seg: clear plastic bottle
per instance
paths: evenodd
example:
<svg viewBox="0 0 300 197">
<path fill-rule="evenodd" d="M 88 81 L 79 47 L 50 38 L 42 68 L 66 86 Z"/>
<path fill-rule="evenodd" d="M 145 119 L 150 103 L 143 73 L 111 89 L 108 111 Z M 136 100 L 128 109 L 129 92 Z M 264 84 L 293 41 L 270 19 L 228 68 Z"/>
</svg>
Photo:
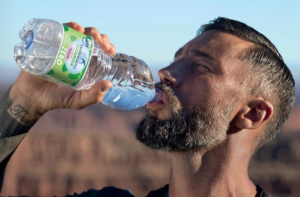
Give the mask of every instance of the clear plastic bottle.
<svg viewBox="0 0 300 197">
<path fill-rule="evenodd" d="M 155 91 L 155 87 L 152 74 L 149 68 L 143 61 L 131 56 L 119 53 L 111 57 L 102 52 L 98 43 L 93 41 L 89 36 L 77 32 L 68 37 L 66 31 L 73 30 L 53 20 L 41 19 L 32 19 L 26 23 L 20 31 L 19 35 L 23 42 L 16 45 L 14 51 L 14 56 L 17 63 L 21 68 L 32 74 L 37 75 L 47 80 L 62 86 L 69 87 L 77 90 L 88 89 L 95 83 L 100 80 L 109 80 L 113 83 L 113 87 L 108 90 L 102 102 L 106 105 L 116 109 L 129 110 L 135 109 L 143 106 L 149 102 L 153 102 L 160 99 L 162 93 L 158 90 Z M 67 73 L 71 79 L 60 78 Z M 74 69 L 80 69 L 80 74 L 74 74 Z M 66 80 L 75 80 L 76 77 L 77 82 L 72 84 Z M 90 48 L 90 60 L 86 57 Z M 79 40 L 76 35 L 85 36 Z M 58 64 L 64 65 L 62 67 L 54 67 Z M 64 44 L 69 47 L 63 50 Z M 82 78 L 78 80 L 78 76 Z M 64 55 L 60 60 L 61 55 Z M 62 76 L 55 76 L 53 74 Z"/>
</svg>

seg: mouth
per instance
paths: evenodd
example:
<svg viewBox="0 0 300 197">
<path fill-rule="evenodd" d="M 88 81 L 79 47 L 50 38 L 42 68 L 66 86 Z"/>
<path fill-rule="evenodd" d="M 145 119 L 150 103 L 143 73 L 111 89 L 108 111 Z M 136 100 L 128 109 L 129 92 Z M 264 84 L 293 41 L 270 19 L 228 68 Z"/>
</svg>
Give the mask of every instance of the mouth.
<svg viewBox="0 0 300 197">
<path fill-rule="evenodd" d="M 146 108 L 148 112 L 148 117 L 154 117 L 159 120 L 166 120 L 170 118 L 171 116 L 171 114 L 170 105 L 168 104 L 166 94 L 163 93 L 163 94 L 160 100 L 155 101 L 157 102 L 152 103 L 148 103 L 146 106 Z"/>
<path fill-rule="evenodd" d="M 172 117 L 172 115 L 177 113 L 181 110 L 181 106 L 180 102 L 175 93 L 174 89 L 166 84 L 161 83 L 157 83 L 159 84 L 156 84 L 156 87 L 162 91 L 160 91 L 162 94 L 160 98 L 159 96 L 157 101 L 151 102 L 146 105 L 147 113 L 148 117 L 154 117 L 158 119 L 159 120 L 166 120 Z"/>
<path fill-rule="evenodd" d="M 162 107 L 167 104 L 167 99 L 165 94 L 163 92 L 163 94 L 160 100 L 155 101 L 157 102 L 152 103 L 148 103 L 146 106 L 147 110 L 148 109 L 152 108 L 151 109 Z"/>
</svg>

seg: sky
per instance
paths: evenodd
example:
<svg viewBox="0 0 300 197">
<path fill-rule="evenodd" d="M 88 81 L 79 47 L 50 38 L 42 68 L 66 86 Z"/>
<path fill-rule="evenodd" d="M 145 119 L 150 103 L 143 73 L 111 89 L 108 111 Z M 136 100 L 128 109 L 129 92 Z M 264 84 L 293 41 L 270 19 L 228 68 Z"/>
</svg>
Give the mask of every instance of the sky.
<svg viewBox="0 0 300 197">
<path fill-rule="evenodd" d="M 48 1 L 38 0 L 0 0 L 0 24 L 1 30 L 0 42 L 2 46 L 0 49 L 0 68 L 9 73 L 11 69 L 19 69 L 13 58 L 13 50 L 15 45 L 21 41 L 18 35 L 21 28 L 29 19 L 36 18 L 51 19 L 63 23 L 74 21 L 84 27 L 96 27 L 100 32 L 108 35 L 112 43 L 116 46 L 117 52 L 124 53 L 137 57 L 145 61 L 153 71 L 155 75 L 158 69 L 167 66 L 173 59 L 174 53 L 182 46 L 190 40 L 195 37 L 197 31 L 200 26 L 219 16 L 222 16 L 241 21 L 251 26 L 261 32 L 273 42 L 283 57 L 286 63 L 292 70 L 296 70 L 300 69 L 300 27 L 299 23 L 300 17 L 300 0 L 294 0 L 287 1 L 277 0 L 254 0 L 250 1 L 242 0 L 212 0 L 208 1 L 196 0 L 154 0 L 150 1 L 132 0 L 115 0 L 111 1 L 95 0 L 88 0 L 82 1 L 72 0 L 52 0 Z"/>
</svg>

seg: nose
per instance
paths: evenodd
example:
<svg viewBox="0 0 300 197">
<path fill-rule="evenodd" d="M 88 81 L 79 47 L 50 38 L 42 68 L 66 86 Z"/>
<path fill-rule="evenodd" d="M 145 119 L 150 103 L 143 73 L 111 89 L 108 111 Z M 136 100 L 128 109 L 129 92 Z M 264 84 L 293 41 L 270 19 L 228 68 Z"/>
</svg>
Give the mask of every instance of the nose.
<svg viewBox="0 0 300 197">
<path fill-rule="evenodd" d="M 179 71 L 174 68 L 174 65 L 170 65 L 170 66 L 164 68 L 158 71 L 158 74 L 162 83 L 165 83 L 175 88 L 180 86 L 181 84 L 181 78 L 179 74 Z M 182 72 L 181 75 L 183 74 Z"/>
</svg>

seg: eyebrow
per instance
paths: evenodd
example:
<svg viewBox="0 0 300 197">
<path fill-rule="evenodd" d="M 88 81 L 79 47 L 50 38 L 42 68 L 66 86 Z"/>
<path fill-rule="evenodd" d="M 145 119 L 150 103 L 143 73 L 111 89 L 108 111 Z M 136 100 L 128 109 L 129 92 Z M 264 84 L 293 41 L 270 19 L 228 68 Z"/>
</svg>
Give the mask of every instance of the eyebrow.
<svg viewBox="0 0 300 197">
<path fill-rule="evenodd" d="M 182 47 L 178 50 L 177 51 L 174 56 L 174 59 L 177 57 L 182 55 L 183 51 L 183 47 Z"/>
<path fill-rule="evenodd" d="M 191 53 L 193 56 L 206 58 L 207 59 L 211 61 L 216 65 L 217 65 L 217 63 L 214 57 L 213 57 L 209 54 L 205 52 L 198 50 L 193 50 Z"/>
<path fill-rule="evenodd" d="M 198 50 L 193 50 L 191 53 L 193 56 L 206 58 L 207 59 L 213 63 L 217 66 L 218 66 L 217 62 L 214 57 L 213 57 L 209 54 L 205 52 Z M 183 47 L 182 47 L 175 53 L 174 58 L 174 59 L 182 55 L 183 53 Z"/>
</svg>

